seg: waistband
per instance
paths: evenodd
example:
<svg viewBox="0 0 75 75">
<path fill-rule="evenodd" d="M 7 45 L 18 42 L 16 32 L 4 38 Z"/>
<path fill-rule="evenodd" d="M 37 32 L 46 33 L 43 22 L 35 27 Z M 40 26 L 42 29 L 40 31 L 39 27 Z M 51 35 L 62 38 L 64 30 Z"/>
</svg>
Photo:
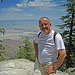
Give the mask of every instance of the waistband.
<svg viewBox="0 0 75 75">
<path fill-rule="evenodd" d="M 53 65 L 57 62 L 48 62 L 47 64 L 43 64 L 39 63 L 41 66 L 48 65 Z"/>
</svg>

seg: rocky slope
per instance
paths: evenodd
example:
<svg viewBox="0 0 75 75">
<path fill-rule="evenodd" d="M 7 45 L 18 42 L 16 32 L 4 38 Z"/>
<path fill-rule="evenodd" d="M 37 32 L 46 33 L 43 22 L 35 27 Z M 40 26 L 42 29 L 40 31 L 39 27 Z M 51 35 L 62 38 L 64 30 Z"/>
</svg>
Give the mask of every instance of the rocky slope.
<svg viewBox="0 0 75 75">
<path fill-rule="evenodd" d="M 3 39 L 2 41 L 2 45 L 6 48 L 5 49 L 4 51 L 6 55 L 4 55 L 2 56 L 6 59 L 10 59 L 15 58 L 16 53 L 19 51 L 19 46 L 24 46 L 23 40 L 20 39 L 20 40 L 7 39 Z M 33 39 L 30 39 L 30 41 L 31 43 Z"/>
<path fill-rule="evenodd" d="M 32 62 L 26 59 L 15 59 L 13 60 L 7 60 L 0 62 L 0 75 L 41 75 L 40 72 L 39 70 L 38 72 L 38 70 L 34 72 L 34 62 Z M 75 69 L 69 69 L 65 72 L 57 71 L 56 74 L 53 75 L 75 75 Z"/>
<path fill-rule="evenodd" d="M 3 38 L 2 43 L 5 48 L 5 49 L 4 51 L 6 55 L 2 56 L 6 59 L 10 59 L 15 58 L 15 55 L 18 50 L 19 50 L 19 46 L 23 46 L 23 41 L 22 40 L 18 40 L 8 39 L 4 39 Z"/>
</svg>

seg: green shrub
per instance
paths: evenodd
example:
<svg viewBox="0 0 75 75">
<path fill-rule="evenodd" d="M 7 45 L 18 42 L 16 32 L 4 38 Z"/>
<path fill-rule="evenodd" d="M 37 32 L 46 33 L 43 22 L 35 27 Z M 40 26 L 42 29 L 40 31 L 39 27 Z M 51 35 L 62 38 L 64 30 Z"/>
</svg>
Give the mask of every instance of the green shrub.
<svg viewBox="0 0 75 75">
<path fill-rule="evenodd" d="M 16 54 L 16 57 L 19 58 L 25 58 L 31 61 L 35 61 L 35 58 L 34 51 L 32 43 L 31 43 L 29 38 L 27 36 L 24 41 L 23 40 L 24 46 L 19 46 L 20 49 L 19 50 Z"/>
</svg>

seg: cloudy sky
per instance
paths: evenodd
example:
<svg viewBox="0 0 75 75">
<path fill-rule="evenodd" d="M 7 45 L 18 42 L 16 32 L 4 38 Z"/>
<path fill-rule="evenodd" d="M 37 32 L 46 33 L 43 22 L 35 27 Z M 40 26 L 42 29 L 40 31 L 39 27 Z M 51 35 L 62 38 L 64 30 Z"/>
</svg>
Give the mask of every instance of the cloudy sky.
<svg viewBox="0 0 75 75">
<path fill-rule="evenodd" d="M 0 20 L 18 20 L 33 19 L 38 20 L 40 17 L 45 16 L 51 18 L 51 20 L 59 20 L 60 17 L 64 15 L 66 15 L 66 7 L 59 6 L 61 5 L 67 2 L 65 1 L 67 0 L 4 0 L 2 4 L 0 1 Z"/>
<path fill-rule="evenodd" d="M 59 6 L 62 5 L 65 3 L 67 3 L 66 0 L 3 0 L 2 4 L 1 1 L 1 0 L 0 1 L 0 21 L 5 20 L 40 20 L 38 19 L 44 16 L 50 18 L 52 25 L 52 26 L 55 25 L 59 25 L 63 23 L 62 20 L 58 19 L 62 17 L 60 16 L 63 16 L 67 14 L 66 11 L 66 7 Z M 5 34 L 4 36 L 3 34 L 1 38 L 3 39 L 3 37 L 7 39 L 8 37 L 11 38 L 9 37 L 13 38 L 17 37 L 15 38 L 20 38 L 19 35 L 23 36 L 27 34 L 29 37 L 28 32 L 26 32 L 22 34 L 16 34 L 14 33 L 18 31 L 12 30 L 10 30 L 8 29 Z M 52 27 L 56 29 L 54 30 L 59 30 L 55 27 Z M 22 30 L 21 30 L 17 32 L 22 32 Z M 10 32 L 10 34 L 7 33 Z M 14 36 L 16 37 L 13 37 Z"/>
</svg>

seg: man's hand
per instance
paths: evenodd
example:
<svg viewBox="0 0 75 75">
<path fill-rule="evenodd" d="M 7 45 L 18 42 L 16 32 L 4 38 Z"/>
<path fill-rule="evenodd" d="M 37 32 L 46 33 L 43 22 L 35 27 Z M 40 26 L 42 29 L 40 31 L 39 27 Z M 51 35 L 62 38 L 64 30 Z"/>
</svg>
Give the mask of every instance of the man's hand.
<svg viewBox="0 0 75 75">
<path fill-rule="evenodd" d="M 55 70 L 53 70 L 53 66 L 51 65 L 49 65 L 46 70 L 46 75 L 48 75 L 55 72 Z"/>
</svg>

